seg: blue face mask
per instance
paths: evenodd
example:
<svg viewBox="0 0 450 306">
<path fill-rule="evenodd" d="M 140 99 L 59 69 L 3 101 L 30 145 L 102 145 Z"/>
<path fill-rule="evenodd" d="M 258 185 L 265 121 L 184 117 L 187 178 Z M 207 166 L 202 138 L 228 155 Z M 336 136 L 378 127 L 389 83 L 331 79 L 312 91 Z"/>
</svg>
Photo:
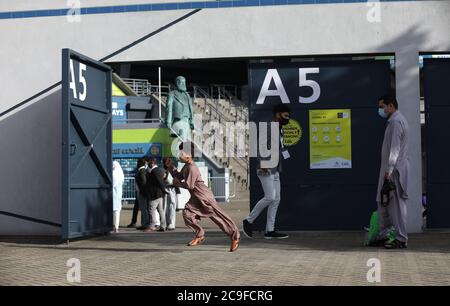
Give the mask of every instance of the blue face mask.
<svg viewBox="0 0 450 306">
<path fill-rule="evenodd" d="M 381 116 L 379 117 L 386 118 L 388 117 L 388 114 L 384 112 L 384 108 L 378 108 L 378 114 Z"/>
</svg>

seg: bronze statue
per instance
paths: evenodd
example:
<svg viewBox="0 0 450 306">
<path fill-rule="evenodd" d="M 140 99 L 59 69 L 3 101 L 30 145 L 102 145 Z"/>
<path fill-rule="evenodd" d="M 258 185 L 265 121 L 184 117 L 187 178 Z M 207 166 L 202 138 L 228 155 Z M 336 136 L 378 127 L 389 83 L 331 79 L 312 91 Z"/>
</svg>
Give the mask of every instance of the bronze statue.
<svg viewBox="0 0 450 306">
<path fill-rule="evenodd" d="M 173 132 L 177 133 L 182 139 L 183 142 L 191 138 L 191 132 L 194 128 L 194 119 L 192 105 L 192 100 L 187 91 L 186 86 L 186 79 L 182 76 L 178 76 L 176 79 L 176 89 L 171 91 L 168 96 L 167 109 L 167 114 L 166 123 L 168 127 L 172 129 L 171 134 L 172 137 L 177 137 Z"/>
</svg>

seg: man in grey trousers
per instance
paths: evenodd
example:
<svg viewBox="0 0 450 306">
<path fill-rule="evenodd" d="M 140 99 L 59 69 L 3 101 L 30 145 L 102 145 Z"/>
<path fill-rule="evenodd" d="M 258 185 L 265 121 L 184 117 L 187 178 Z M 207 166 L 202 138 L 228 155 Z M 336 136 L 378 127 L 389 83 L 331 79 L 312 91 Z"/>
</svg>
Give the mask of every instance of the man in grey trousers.
<svg viewBox="0 0 450 306">
<path fill-rule="evenodd" d="M 275 231 L 275 221 L 277 212 L 281 197 L 280 193 L 281 189 L 280 174 L 282 170 L 282 160 L 290 157 L 288 152 L 283 143 L 283 135 L 282 126 L 289 123 L 290 109 L 284 104 L 277 104 L 272 111 L 273 115 L 272 119 L 272 123 L 276 123 L 279 128 L 277 136 L 279 144 L 279 151 L 276 151 L 278 163 L 273 167 L 267 168 L 263 166 L 263 162 L 269 158 L 258 157 L 258 164 L 257 175 L 261 183 L 264 192 L 264 196 L 254 207 L 248 216 L 243 222 L 243 230 L 245 235 L 250 238 L 253 236 L 252 231 L 252 224 L 265 208 L 267 207 L 267 215 L 266 228 L 264 238 L 269 239 L 277 238 L 278 239 L 288 238 L 288 235 Z M 271 137 L 271 128 L 269 123 L 267 135 L 267 143 L 273 145 Z M 261 140 L 261 130 L 259 139 Z"/>
<path fill-rule="evenodd" d="M 381 162 L 379 180 L 376 199 L 378 206 L 378 211 L 380 223 L 380 233 L 378 237 L 378 241 L 385 241 L 384 246 L 389 249 L 406 248 L 408 237 L 406 227 L 408 188 L 408 174 L 409 170 L 408 151 L 408 124 L 405 118 L 398 110 L 398 102 L 394 96 L 385 96 L 379 99 L 379 107 L 378 111 L 380 116 L 388 119 L 381 152 Z M 390 181 L 396 186 L 389 194 L 389 199 L 387 207 L 381 204 L 381 191 L 386 181 Z M 388 239 L 388 234 L 391 229 L 395 229 L 395 239 Z"/>
<path fill-rule="evenodd" d="M 166 230 L 166 219 L 163 202 L 165 194 L 167 194 L 167 192 L 163 178 L 165 173 L 157 166 L 156 158 L 150 157 L 148 161 L 149 171 L 147 181 L 147 185 L 148 197 L 150 201 L 150 210 L 151 218 L 150 229 L 147 231 L 153 231 L 155 230 L 163 232 Z M 158 229 L 155 225 L 160 222 L 160 226 Z M 158 216 L 156 212 L 158 212 L 160 220 L 158 220 Z"/>
</svg>

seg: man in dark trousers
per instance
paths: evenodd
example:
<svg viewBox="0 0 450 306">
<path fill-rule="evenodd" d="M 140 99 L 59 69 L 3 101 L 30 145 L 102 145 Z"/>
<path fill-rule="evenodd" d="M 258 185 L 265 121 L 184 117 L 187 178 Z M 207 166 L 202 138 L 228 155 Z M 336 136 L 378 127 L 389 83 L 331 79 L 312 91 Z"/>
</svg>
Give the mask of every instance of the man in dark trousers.
<svg viewBox="0 0 450 306">
<path fill-rule="evenodd" d="M 146 231 L 152 231 L 156 230 L 162 232 L 166 230 L 166 221 L 164 207 L 164 197 L 167 192 L 165 186 L 164 179 L 164 171 L 157 166 L 156 158 L 151 157 L 148 161 L 149 171 L 147 181 L 147 188 L 148 196 L 150 203 L 150 212 L 151 218 L 150 229 Z M 158 218 L 156 212 L 157 210 L 160 218 L 160 227 L 156 228 Z"/>
<path fill-rule="evenodd" d="M 137 183 L 135 183 L 135 192 L 136 190 L 135 202 L 133 208 L 131 223 L 126 227 L 129 228 L 135 228 L 136 226 L 138 215 L 140 209 L 139 202 L 139 188 L 137 187 Z M 140 167 L 136 167 L 136 173 L 138 173 L 138 168 Z M 141 224 L 142 222 L 142 216 L 141 218 Z"/>
<path fill-rule="evenodd" d="M 147 186 L 148 166 L 146 157 L 143 157 L 138 160 L 137 165 L 137 170 L 135 178 L 139 208 L 141 212 L 141 225 L 138 229 L 146 231 L 150 229 L 150 222 L 149 201 L 148 197 Z"/>
</svg>

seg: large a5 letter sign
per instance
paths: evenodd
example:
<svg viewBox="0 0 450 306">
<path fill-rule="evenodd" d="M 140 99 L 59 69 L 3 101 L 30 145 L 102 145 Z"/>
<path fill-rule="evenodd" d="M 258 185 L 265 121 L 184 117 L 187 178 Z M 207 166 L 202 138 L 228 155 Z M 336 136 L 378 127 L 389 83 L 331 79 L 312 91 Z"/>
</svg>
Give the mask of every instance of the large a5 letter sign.
<svg viewBox="0 0 450 306">
<path fill-rule="evenodd" d="M 86 71 L 86 65 L 80 62 L 79 65 L 79 82 L 81 83 L 83 87 L 83 91 L 79 93 L 77 98 L 77 86 L 76 88 L 74 69 L 72 60 L 70 60 L 70 84 L 69 86 L 72 91 L 73 95 L 74 98 L 83 101 L 86 99 L 87 91 L 87 83 L 85 78 L 83 75 L 83 71 Z"/>
<path fill-rule="evenodd" d="M 313 94 L 309 97 L 305 97 L 299 96 L 299 102 L 307 104 L 312 103 L 318 100 L 320 96 L 321 91 L 320 86 L 316 81 L 312 80 L 307 80 L 307 74 L 318 73 L 319 73 L 319 68 L 300 68 L 299 71 L 299 87 L 302 87 L 307 86 L 312 88 L 313 92 Z"/>
<path fill-rule="evenodd" d="M 266 97 L 272 96 L 276 96 L 280 98 L 282 103 L 290 103 L 290 100 L 285 88 L 283 81 L 280 76 L 277 69 L 268 69 L 266 74 L 257 99 L 256 104 L 264 104 Z M 316 81 L 307 79 L 307 74 L 319 73 L 320 71 L 318 67 L 313 68 L 299 68 L 299 87 L 310 87 L 312 90 L 312 95 L 308 97 L 299 96 L 299 102 L 302 103 L 307 104 L 315 102 L 319 99 L 321 92 L 320 85 Z M 273 81 L 276 89 L 269 89 L 270 85 Z"/>
</svg>

